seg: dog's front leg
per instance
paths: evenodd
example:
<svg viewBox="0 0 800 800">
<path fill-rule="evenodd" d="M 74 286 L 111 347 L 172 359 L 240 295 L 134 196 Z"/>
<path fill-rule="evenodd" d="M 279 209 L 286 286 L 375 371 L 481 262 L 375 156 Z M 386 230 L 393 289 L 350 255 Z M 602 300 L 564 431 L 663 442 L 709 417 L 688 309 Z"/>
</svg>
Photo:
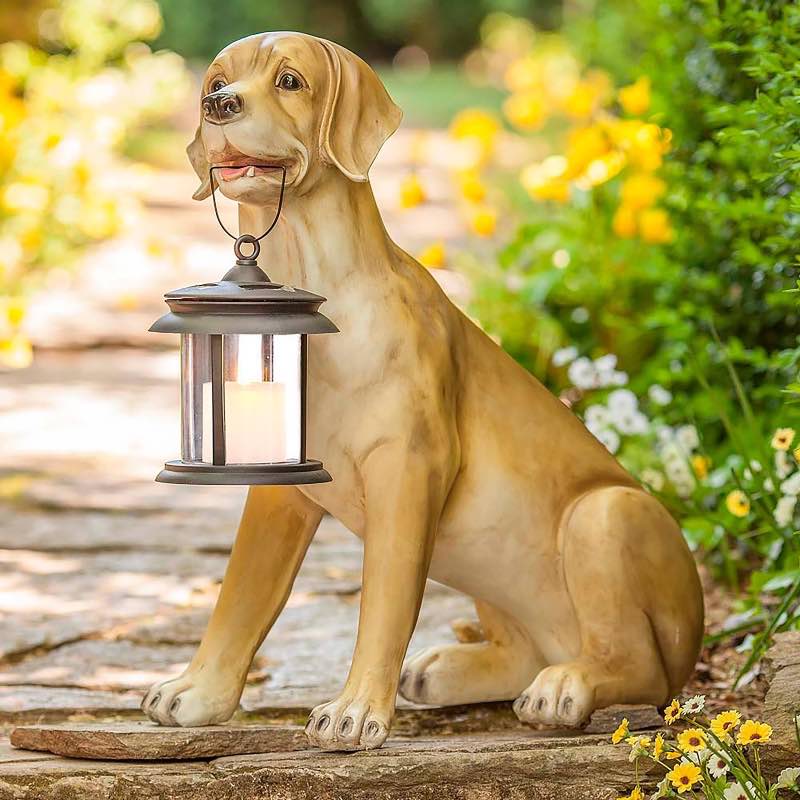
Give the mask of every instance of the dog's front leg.
<svg viewBox="0 0 800 800">
<path fill-rule="evenodd" d="M 364 470 L 366 524 L 361 602 L 358 635 L 351 667 L 344 689 L 338 699 L 313 709 L 305 729 L 311 743 L 325 749 L 346 750 L 378 748 L 387 737 L 394 713 L 400 670 L 419 611 L 433 545 L 434 534 L 451 480 L 449 471 L 427 463 L 428 454 L 403 452 L 391 446 L 385 446 L 371 454 Z"/>
<path fill-rule="evenodd" d="M 293 486 L 251 487 L 216 606 L 201 643 L 192 661 L 181 676 L 152 686 L 141 707 L 153 720 L 165 725 L 189 726 L 214 724 L 227 720 L 236 710 L 252 658 L 286 602 L 300 564 L 324 511 Z"/>
</svg>

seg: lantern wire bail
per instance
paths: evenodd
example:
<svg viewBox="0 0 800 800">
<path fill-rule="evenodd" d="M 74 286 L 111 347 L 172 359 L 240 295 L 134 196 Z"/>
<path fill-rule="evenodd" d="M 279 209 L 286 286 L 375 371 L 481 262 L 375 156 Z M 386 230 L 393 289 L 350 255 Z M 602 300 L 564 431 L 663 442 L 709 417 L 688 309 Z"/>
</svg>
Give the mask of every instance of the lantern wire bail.
<svg viewBox="0 0 800 800">
<path fill-rule="evenodd" d="M 254 164 L 242 166 L 253 166 L 261 169 L 280 170 L 282 174 L 279 198 L 275 215 L 272 222 L 260 236 L 256 237 L 250 234 L 242 234 L 237 237 L 226 228 L 220 216 L 216 200 L 215 191 L 214 170 L 225 168 L 224 165 L 213 166 L 209 167 L 209 177 L 212 201 L 216 218 L 220 227 L 230 238 L 234 239 L 234 252 L 238 260 L 255 261 L 260 253 L 260 241 L 266 237 L 275 227 L 279 219 L 283 204 L 287 171 L 284 165 L 266 165 Z M 254 252 L 248 256 L 244 256 L 240 249 L 243 244 L 251 244 Z"/>
</svg>

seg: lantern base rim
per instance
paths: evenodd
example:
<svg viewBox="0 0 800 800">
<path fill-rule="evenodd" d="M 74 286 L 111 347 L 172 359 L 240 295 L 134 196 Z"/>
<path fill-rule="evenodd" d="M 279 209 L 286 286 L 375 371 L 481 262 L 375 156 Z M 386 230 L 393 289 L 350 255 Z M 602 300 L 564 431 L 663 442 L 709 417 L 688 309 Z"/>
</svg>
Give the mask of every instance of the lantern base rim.
<svg viewBox="0 0 800 800">
<path fill-rule="evenodd" d="M 322 462 L 315 460 L 308 460 L 301 462 L 286 462 L 267 464 L 214 465 L 203 462 L 188 462 L 181 460 L 165 462 L 164 468 L 154 479 L 158 482 L 174 484 L 213 485 L 297 485 L 323 483 L 332 481 L 332 476 L 322 467 Z"/>
</svg>

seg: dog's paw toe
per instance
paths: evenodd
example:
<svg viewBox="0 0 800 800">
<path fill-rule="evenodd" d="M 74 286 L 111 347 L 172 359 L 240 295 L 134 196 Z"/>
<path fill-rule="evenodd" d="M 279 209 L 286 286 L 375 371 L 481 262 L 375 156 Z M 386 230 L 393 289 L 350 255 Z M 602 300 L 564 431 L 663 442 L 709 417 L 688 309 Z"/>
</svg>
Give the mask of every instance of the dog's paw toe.
<svg viewBox="0 0 800 800">
<path fill-rule="evenodd" d="M 595 693 L 579 664 L 567 664 L 548 667 L 541 671 L 528 689 L 523 692 L 514 703 L 513 708 L 518 718 L 523 722 L 554 726 L 576 728 L 586 723 L 594 709 Z"/>
<path fill-rule="evenodd" d="M 390 711 L 379 709 L 377 705 L 355 699 L 340 698 L 329 703 L 318 706 L 310 714 L 305 730 L 308 739 L 311 744 L 325 750 L 343 750 L 348 751 L 372 749 L 380 747 L 388 736 L 391 717 Z"/>
<path fill-rule="evenodd" d="M 238 706 L 238 695 L 231 697 L 231 693 L 214 686 L 208 686 L 195 681 L 191 675 L 187 673 L 178 678 L 158 683 L 151 688 L 143 700 L 141 707 L 150 719 L 164 726 L 173 726 L 188 727 L 215 724 L 228 720 Z"/>
</svg>

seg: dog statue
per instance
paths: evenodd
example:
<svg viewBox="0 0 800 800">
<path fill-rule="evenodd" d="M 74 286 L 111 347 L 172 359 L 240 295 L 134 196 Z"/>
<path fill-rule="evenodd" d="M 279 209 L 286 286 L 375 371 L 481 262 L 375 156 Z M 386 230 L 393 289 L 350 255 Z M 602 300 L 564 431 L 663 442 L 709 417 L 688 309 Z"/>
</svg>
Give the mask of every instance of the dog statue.
<svg viewBox="0 0 800 800">
<path fill-rule="evenodd" d="M 703 627 L 702 595 L 696 567 L 677 524 L 657 500 L 641 488 L 565 406 L 450 303 L 431 275 L 387 236 L 368 179 L 368 170 L 385 140 L 396 130 L 402 116 L 371 67 L 343 47 L 309 35 L 282 32 L 253 35 L 228 46 L 215 58 L 204 79 L 201 125 L 187 152 L 202 182 L 194 199 L 209 197 L 209 166 L 221 166 L 220 191 L 239 205 L 241 231 L 260 232 L 271 222 L 280 188 L 279 172 L 258 165 L 287 168 L 285 206 L 261 262 L 274 281 L 308 287 L 330 298 L 325 309 L 342 333 L 309 341 L 309 452 L 320 455 L 335 481 L 313 486 L 251 487 L 218 601 L 197 653 L 182 675 L 152 687 L 142 705 L 148 716 L 164 725 L 192 726 L 221 723 L 236 711 L 251 660 L 282 609 L 315 530 L 327 511 L 365 542 L 358 634 L 350 670 L 340 696 L 312 710 L 305 730 L 311 743 L 324 749 L 354 750 L 380 747 L 391 728 L 397 692 L 415 703 L 445 705 L 516 699 L 514 710 L 523 722 L 565 727 L 582 726 L 595 709 L 618 703 L 664 704 L 688 680 L 698 655 Z M 430 647 L 403 663 L 428 577 L 474 597 L 483 640 Z"/>
</svg>

